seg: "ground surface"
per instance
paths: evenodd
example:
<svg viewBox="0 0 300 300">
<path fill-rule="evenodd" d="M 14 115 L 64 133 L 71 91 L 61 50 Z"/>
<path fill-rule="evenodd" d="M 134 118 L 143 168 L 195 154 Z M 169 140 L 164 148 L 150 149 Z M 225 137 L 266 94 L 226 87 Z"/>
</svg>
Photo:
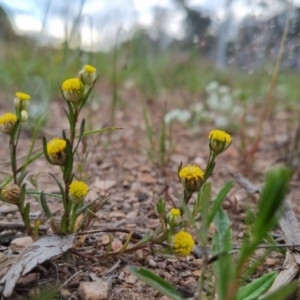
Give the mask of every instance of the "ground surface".
<svg viewBox="0 0 300 300">
<path fill-rule="evenodd" d="M 136 228 L 136 232 L 143 233 L 153 230 L 158 224 L 155 206 L 159 196 L 166 197 L 168 208 L 172 207 L 170 196 L 177 205 L 179 196 L 182 192 L 182 187 L 177 178 L 177 169 L 181 161 L 185 164 L 196 164 L 204 168 L 209 152 L 207 135 L 215 127 L 211 122 L 202 123 L 195 127 L 175 123 L 173 127 L 173 136 L 175 147 L 168 163 L 163 169 L 148 159 L 147 152 L 149 145 L 145 131 L 145 126 L 142 115 L 142 96 L 136 89 L 128 90 L 120 90 L 120 99 L 115 114 L 115 125 L 124 129 L 112 132 L 110 144 L 108 134 L 89 136 L 84 140 L 90 152 L 89 158 L 83 168 L 83 175 L 91 189 L 90 198 L 110 196 L 108 202 L 98 214 L 90 230 L 102 228 L 116 228 L 129 229 Z M 109 299 L 148 299 L 164 299 L 157 292 L 140 282 L 124 268 L 128 265 L 145 266 L 187 292 L 195 291 L 202 259 L 192 257 L 186 258 L 166 258 L 159 255 L 152 255 L 146 250 L 131 255 L 127 254 L 119 257 L 102 258 L 94 261 L 82 257 L 101 255 L 106 249 L 109 239 L 107 233 L 98 233 L 88 237 L 83 245 L 77 249 L 83 256 L 76 256 L 74 263 L 66 264 L 60 260 L 54 261 L 57 268 L 46 266 L 51 271 L 40 283 L 54 283 L 58 280 L 62 283 L 73 274 L 80 270 L 83 272 L 74 277 L 63 289 L 66 299 L 77 299 L 77 289 L 80 281 L 89 281 L 94 275 L 109 283 Z M 264 127 L 262 141 L 255 156 L 247 160 L 241 149 L 241 139 L 239 130 L 232 133 L 233 142 L 229 149 L 218 157 L 214 174 L 211 179 L 214 196 L 226 181 L 233 179 L 228 172 L 240 172 L 257 185 L 261 185 L 265 171 L 286 153 L 285 148 L 276 149 L 274 139 L 282 146 L 288 138 L 287 132 L 293 133 L 294 128 L 290 121 L 292 113 L 281 110 L 273 114 L 272 128 L 268 122 Z M 236 184 L 229 194 L 223 205 L 231 219 L 235 244 L 238 245 L 242 238 L 245 213 L 245 206 L 249 204 L 254 206 L 258 199 L 248 195 Z M 93 103 L 83 111 L 82 117 L 86 117 L 88 130 L 110 126 L 111 91 L 99 84 Z M 181 101 L 183 96 L 190 102 L 202 101 L 199 95 L 183 95 L 177 91 L 152 99 L 146 99 L 157 141 L 159 136 L 158 132 L 165 101 L 171 108 Z M 58 188 L 48 172 L 61 176 L 60 169 L 49 165 L 44 158 L 40 158 L 29 167 L 28 189 L 35 180 L 39 189 L 48 192 L 57 192 Z M 67 123 L 62 108 L 65 104 L 60 98 L 51 103 L 48 123 L 42 134 L 46 136 L 48 140 L 61 135 L 61 129 L 67 129 Z M 21 222 L 20 217 L 13 207 L 3 203 L 0 207 L 0 222 Z M 285 257 L 274 253 L 258 271 L 259 274 L 280 268 Z M 27 154 L 32 132 L 27 129 L 22 133 L 18 156 Z M 8 160 L 8 137 L 1 133 L 0 138 L 1 147 L 0 152 L 2 162 Z M 61 216 L 62 204 L 56 198 L 48 198 L 49 206 L 54 215 Z M 294 209 L 299 216 L 298 201 L 298 187 L 293 184 L 298 180 L 296 172 L 292 187 L 294 194 Z M 249 146 L 255 131 L 255 123 L 248 126 L 246 132 L 248 136 L 247 141 Z M 34 198 L 29 198 L 33 212 L 41 212 L 40 206 Z M 123 242 L 126 237 L 126 233 L 113 233 L 114 239 Z M 9 171 L 9 164 L 1 164 L 2 174 Z M 1 100 L 0 110 L 5 112 L 9 105 L 3 105 Z M 41 134 L 35 147 L 41 147 Z M 24 287 L 16 290 L 19 295 L 24 291 Z M 253 112 L 259 111 L 261 107 L 253 107 Z"/>
</svg>

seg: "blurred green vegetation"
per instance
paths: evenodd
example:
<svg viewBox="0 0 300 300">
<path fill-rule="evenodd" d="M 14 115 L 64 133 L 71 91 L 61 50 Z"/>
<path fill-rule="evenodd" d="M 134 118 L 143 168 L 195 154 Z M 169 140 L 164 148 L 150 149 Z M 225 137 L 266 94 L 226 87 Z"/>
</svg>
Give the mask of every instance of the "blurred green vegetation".
<svg viewBox="0 0 300 300">
<path fill-rule="evenodd" d="M 112 83 L 114 65 L 116 66 L 117 83 L 120 88 L 125 82 L 130 81 L 147 96 L 155 97 L 162 91 L 170 91 L 182 89 L 190 93 L 201 94 L 209 82 L 217 81 L 234 89 L 241 89 L 253 99 L 265 97 L 269 88 L 272 65 L 268 71 L 264 70 L 255 71 L 250 74 L 246 71 L 231 69 L 224 71 L 218 71 L 213 67 L 213 63 L 201 57 L 197 49 L 184 52 L 177 48 L 162 49 L 143 34 L 138 33 L 129 41 L 125 42 L 109 52 L 103 52 L 93 53 L 85 52 L 80 49 L 70 49 L 67 42 L 59 48 L 39 47 L 32 40 L 21 38 L 11 39 L 7 42 L 1 41 L 0 62 L 0 89 L 10 98 L 12 93 L 20 90 L 30 93 L 33 98 L 38 98 L 47 103 L 59 95 L 58 83 L 70 77 L 74 77 L 84 64 L 88 63 L 96 66 L 100 79 Z M 290 102 L 298 101 L 300 94 L 298 86 L 298 73 L 292 71 L 280 70 L 275 97 L 282 100 Z M 114 64 L 114 59 L 119 60 Z"/>
</svg>

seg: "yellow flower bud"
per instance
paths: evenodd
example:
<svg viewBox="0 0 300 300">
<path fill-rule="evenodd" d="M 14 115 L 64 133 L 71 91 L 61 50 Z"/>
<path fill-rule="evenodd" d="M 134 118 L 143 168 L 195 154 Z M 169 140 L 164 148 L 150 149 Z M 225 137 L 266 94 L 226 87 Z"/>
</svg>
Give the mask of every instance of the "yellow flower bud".
<svg viewBox="0 0 300 300">
<path fill-rule="evenodd" d="M 81 71 L 80 70 L 79 75 L 83 83 L 84 84 L 89 86 L 93 85 L 93 84 L 97 77 L 96 70 L 97 69 L 90 65 L 85 65 Z"/>
<path fill-rule="evenodd" d="M 15 114 L 9 113 L 3 114 L 5 115 L 0 116 L 0 131 L 6 134 L 10 134 L 11 133 L 14 126 L 17 121 L 17 117 Z"/>
<path fill-rule="evenodd" d="M 21 122 L 26 122 L 28 119 L 28 112 L 26 110 L 22 110 L 21 113 Z"/>
<path fill-rule="evenodd" d="M 64 98 L 68 101 L 72 102 L 73 103 L 78 103 L 82 101 L 83 100 L 84 92 L 84 88 L 79 78 L 71 78 L 73 79 L 69 79 L 63 82 L 62 86 L 61 86 Z"/>
<path fill-rule="evenodd" d="M 15 108 L 23 110 L 28 110 L 30 103 L 30 95 L 27 94 L 22 92 L 17 92 L 16 94 L 15 92 L 14 104 Z"/>
<path fill-rule="evenodd" d="M 217 155 L 225 151 L 230 145 L 232 141 L 232 140 L 231 136 L 227 133 L 221 130 L 212 130 L 209 135 L 210 143 L 209 142 L 210 149 L 215 153 L 213 154 Z"/>
<path fill-rule="evenodd" d="M 178 225 L 181 220 L 181 214 L 179 209 L 173 208 L 172 208 L 167 215 L 167 221 L 170 226 L 170 227 L 174 227 L 174 226 Z"/>
<path fill-rule="evenodd" d="M 182 181 L 186 190 L 191 193 L 195 192 L 199 190 L 202 184 L 204 177 L 204 173 L 200 167 L 193 165 L 188 165 L 180 170 L 178 175 L 179 177 Z"/>
<path fill-rule="evenodd" d="M 65 153 L 66 145 L 66 141 L 63 139 L 57 138 L 53 138 L 47 145 L 47 152 L 49 157 L 54 164 L 59 165 L 63 165 L 65 161 L 66 157 L 66 151 Z"/>
</svg>

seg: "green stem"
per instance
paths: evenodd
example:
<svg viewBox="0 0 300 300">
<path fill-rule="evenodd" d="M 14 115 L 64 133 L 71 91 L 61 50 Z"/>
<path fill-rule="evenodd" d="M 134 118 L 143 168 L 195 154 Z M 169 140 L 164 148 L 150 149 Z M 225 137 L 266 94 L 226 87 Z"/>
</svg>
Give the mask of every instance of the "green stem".
<svg viewBox="0 0 300 300">
<path fill-rule="evenodd" d="M 15 140 L 11 138 L 10 141 L 10 153 L 11 163 L 13 178 L 15 184 L 17 184 L 17 178 L 16 161 L 16 147 L 14 141 Z"/>
<path fill-rule="evenodd" d="M 70 124 L 70 144 L 73 151 L 73 146 L 76 135 L 76 126 L 78 119 L 79 112 L 78 107 L 75 107 L 74 110 L 74 124 Z"/>
</svg>

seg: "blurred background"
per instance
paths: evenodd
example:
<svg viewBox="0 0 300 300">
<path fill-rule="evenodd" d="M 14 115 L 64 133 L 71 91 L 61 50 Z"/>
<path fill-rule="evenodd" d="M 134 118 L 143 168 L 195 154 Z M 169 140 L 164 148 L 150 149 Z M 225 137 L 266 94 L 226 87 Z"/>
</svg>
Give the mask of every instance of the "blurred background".
<svg viewBox="0 0 300 300">
<path fill-rule="evenodd" d="M 75 75 L 88 62 L 96 67 L 102 83 L 108 86 L 115 85 L 126 88 L 136 87 L 145 97 L 154 98 L 167 91 L 183 91 L 197 98 L 205 93 L 206 105 L 227 111 L 232 111 L 237 100 L 243 107 L 245 102 L 257 101 L 266 96 L 269 86 L 272 72 L 279 50 L 285 27 L 287 32 L 280 64 L 281 68 L 274 96 L 288 103 L 295 103 L 299 100 L 298 75 L 300 65 L 300 0 L 293 1 L 293 6 L 286 0 L 109 0 L 23 0 L 16 1 L 0 0 L 0 86 L 2 93 L 2 99 L 11 99 L 11 93 L 20 90 L 30 93 L 33 98 L 39 99 L 39 104 L 32 107 L 34 114 L 38 115 L 43 112 L 51 100 L 59 95 L 58 82 Z M 219 125 L 226 125 L 223 119 Z"/>
</svg>

